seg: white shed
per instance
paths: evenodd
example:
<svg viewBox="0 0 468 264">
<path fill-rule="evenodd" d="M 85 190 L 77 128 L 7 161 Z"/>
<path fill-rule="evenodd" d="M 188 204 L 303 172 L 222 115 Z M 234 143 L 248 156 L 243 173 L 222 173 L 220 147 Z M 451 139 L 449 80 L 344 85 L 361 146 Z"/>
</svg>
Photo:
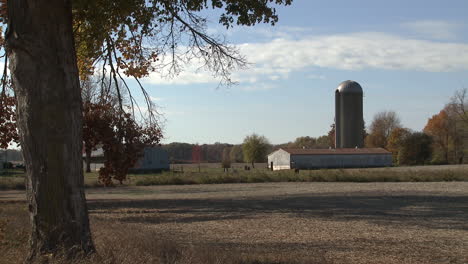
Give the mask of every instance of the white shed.
<svg viewBox="0 0 468 264">
<path fill-rule="evenodd" d="M 392 165 L 392 153 L 382 148 L 343 148 L 341 149 L 279 149 L 268 155 L 268 166 L 274 170 L 293 169 L 309 169 L 332 168 L 355 168 L 378 167 L 386 167 Z"/>
</svg>

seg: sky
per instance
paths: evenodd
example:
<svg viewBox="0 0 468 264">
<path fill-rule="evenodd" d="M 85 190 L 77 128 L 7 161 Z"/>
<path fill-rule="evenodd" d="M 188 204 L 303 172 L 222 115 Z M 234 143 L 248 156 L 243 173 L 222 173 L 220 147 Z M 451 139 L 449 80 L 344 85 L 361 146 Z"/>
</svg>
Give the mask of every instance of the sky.
<svg viewBox="0 0 468 264">
<path fill-rule="evenodd" d="M 239 84 L 229 87 L 218 87 L 219 80 L 213 78 L 209 72 L 196 71 L 196 65 L 187 65 L 185 71 L 172 79 L 162 78 L 159 73 L 153 73 L 143 80 L 143 84 L 165 118 L 163 143 L 180 142 L 204 144 L 217 142 L 240 144 L 247 135 L 255 133 L 265 136 L 273 144 L 287 143 L 301 136 L 317 137 L 327 133 L 334 119 L 334 90 L 344 80 L 354 80 L 362 85 L 364 92 L 364 118 L 367 125 L 371 123 L 374 115 L 381 111 L 395 111 L 401 119 L 402 125 L 416 131 L 422 130 L 430 117 L 440 111 L 457 90 L 468 87 L 468 0 L 437 1 L 425 0 L 400 1 L 368 0 L 330 0 L 326 1 L 294 0 L 291 6 L 276 8 L 280 20 L 275 26 L 259 25 L 252 27 L 235 27 L 229 30 L 217 25 L 217 17 L 209 15 L 209 33 L 224 35 L 231 44 L 236 45 L 250 63 L 250 68 L 233 72 L 233 77 Z"/>
</svg>

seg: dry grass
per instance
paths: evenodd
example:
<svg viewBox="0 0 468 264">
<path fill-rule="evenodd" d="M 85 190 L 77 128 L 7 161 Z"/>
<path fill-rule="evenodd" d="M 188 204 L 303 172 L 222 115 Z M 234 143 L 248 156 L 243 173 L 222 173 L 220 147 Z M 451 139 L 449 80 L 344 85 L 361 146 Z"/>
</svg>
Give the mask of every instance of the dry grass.
<svg viewBox="0 0 468 264">
<path fill-rule="evenodd" d="M 271 254 L 257 254 L 243 255 L 238 252 L 200 245 L 189 243 L 177 243 L 171 240 L 170 234 L 161 234 L 142 225 L 132 225 L 91 217 L 91 224 L 95 245 L 98 253 L 91 256 L 78 257 L 71 260 L 64 257 L 60 253 L 53 258 L 44 258 L 42 263 L 103 264 L 133 264 L 137 263 L 174 264 L 271 264 L 296 263 L 306 263 L 299 258 L 295 259 L 287 259 Z M 27 257 L 28 243 L 28 229 L 29 225 L 26 204 L 22 202 L 0 202 L 0 253 L 0 264 L 7 264 L 23 263 Z M 308 259 L 307 263 L 314 263 L 312 259 Z M 315 263 L 324 263 L 320 261 Z"/>
<path fill-rule="evenodd" d="M 17 190 L 23 190 L 25 189 L 24 178 L 25 174 L 23 170 L 19 170 L 15 169 L 16 170 L 2 170 L 0 173 L 0 190 L 14 189 Z"/>
<path fill-rule="evenodd" d="M 256 164 L 256 168 L 248 171 L 243 170 L 244 164 L 237 164 L 228 173 L 224 173 L 223 169 L 219 168 L 219 164 L 202 164 L 200 169 L 194 164 L 184 164 L 182 165 L 174 165 L 176 172 L 172 171 L 154 174 L 129 174 L 123 185 L 128 186 L 174 185 L 203 184 L 240 183 L 283 182 L 433 182 L 456 181 L 468 181 L 468 165 L 421 166 L 405 167 L 379 168 L 343 169 L 302 170 L 297 174 L 293 170 L 275 171 L 273 172 L 266 169 L 264 164 Z M 24 190 L 24 172 L 7 175 L 0 175 L 0 190 Z M 85 188 L 103 187 L 98 180 L 98 172 L 85 173 Z M 120 185 L 116 181 L 114 185 Z"/>
<path fill-rule="evenodd" d="M 274 182 L 432 182 L 455 181 L 468 181 L 468 166 L 462 166 L 458 167 L 442 167 L 438 169 L 419 167 L 419 169 L 403 168 L 356 169 L 333 169 L 311 170 L 302 170 L 297 173 L 293 170 L 273 171 L 269 171 L 265 169 L 257 169 L 249 171 L 239 170 L 232 170 L 226 174 L 219 169 L 206 169 L 200 172 L 187 170 L 183 172 L 167 172 L 159 174 L 147 175 L 131 175 L 130 180 L 133 185 L 141 186 L 160 185 L 208 184 L 233 183 L 251 183 Z"/>
<path fill-rule="evenodd" d="M 424 263 L 468 263 L 468 183 L 436 183 L 274 183 L 134 187 L 88 189 L 87 194 L 93 235 L 99 254 L 89 259 L 74 261 L 78 263 L 247 263 L 251 264 L 280 263 Z M 18 199 L 23 193 L 16 191 L 0 193 L 0 221 L 1 225 L 0 263 L 21 263 L 26 252 L 27 218 L 24 202 L 3 202 Z"/>
<path fill-rule="evenodd" d="M 27 252 L 28 242 L 29 218 L 26 209 L 26 204 L 23 202 L 0 202 L 0 263 L 20 263 L 23 261 L 25 252 Z"/>
</svg>

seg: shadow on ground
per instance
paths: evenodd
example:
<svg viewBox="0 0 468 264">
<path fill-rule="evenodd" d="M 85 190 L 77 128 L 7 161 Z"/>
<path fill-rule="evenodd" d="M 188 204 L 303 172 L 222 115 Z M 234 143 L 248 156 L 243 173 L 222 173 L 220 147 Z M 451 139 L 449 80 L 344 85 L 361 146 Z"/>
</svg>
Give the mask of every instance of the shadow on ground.
<svg viewBox="0 0 468 264">
<path fill-rule="evenodd" d="M 422 196 L 410 195 L 388 196 L 368 196 L 358 195 L 336 196 L 311 195 L 299 196 L 284 196 L 269 198 L 221 199 L 174 199 L 124 200 L 92 200 L 88 201 L 90 213 L 98 216 L 102 214 L 121 214 L 120 209 L 125 209 L 125 215 L 118 219 L 123 222 L 155 224 L 169 222 L 182 222 L 189 223 L 215 220 L 252 218 L 255 214 L 282 213 L 295 218 L 316 218 L 339 221 L 346 220 L 362 220 L 384 225 L 401 224 L 416 226 L 434 229 L 449 229 L 468 230 L 468 196 Z M 171 217 L 172 214 L 187 214 L 189 217 Z M 156 212 L 158 214 L 147 214 Z"/>
</svg>

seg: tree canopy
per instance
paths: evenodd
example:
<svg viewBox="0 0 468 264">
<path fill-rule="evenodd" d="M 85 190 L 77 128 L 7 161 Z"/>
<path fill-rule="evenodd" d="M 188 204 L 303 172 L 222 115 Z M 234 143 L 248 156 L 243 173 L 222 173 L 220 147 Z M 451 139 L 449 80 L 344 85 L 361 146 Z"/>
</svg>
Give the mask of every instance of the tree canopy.
<svg viewBox="0 0 468 264">
<path fill-rule="evenodd" d="M 419 132 L 414 132 L 416 133 L 411 133 L 402 139 L 401 147 L 398 154 L 398 161 L 399 165 L 418 165 L 429 164 L 432 153 L 431 145 L 432 143 L 432 138 L 426 134 Z"/>
<path fill-rule="evenodd" d="M 396 128 L 401 127 L 400 119 L 397 114 L 393 111 L 384 111 L 376 114 L 374 117 L 369 129 L 369 133 L 366 137 L 365 142 L 366 147 L 376 147 L 385 148 L 387 145 L 388 139 L 392 132 Z"/>
<path fill-rule="evenodd" d="M 84 80 L 96 71 L 100 71 L 103 79 L 107 78 L 111 80 L 108 84 L 101 83 L 101 92 L 106 95 L 114 83 L 120 109 L 123 110 L 123 90 L 130 91 L 124 76 L 134 77 L 136 81 L 152 72 L 166 70 L 171 77 L 182 71 L 185 64 L 195 59 L 227 85 L 232 83 L 230 76 L 232 70 L 246 65 L 246 59 L 239 54 L 234 46 L 227 45 L 223 38 L 207 34 L 207 18 L 201 15 L 201 11 L 220 10 L 219 23 L 228 28 L 237 25 L 250 26 L 259 23 L 275 23 L 278 19 L 274 5 L 289 5 L 293 0 L 260 0 L 244 1 L 222 0 L 173 0 L 20 0 L 10 1 L 2 0 L 0 12 L 1 22 L 8 24 L 4 39 L 0 37 L 0 44 L 6 48 L 3 84 L 4 89 L 8 64 L 17 102 L 18 124 L 26 168 L 29 209 L 32 222 L 29 260 L 40 259 L 42 255 L 52 256 L 60 249 L 65 250 L 70 257 L 83 253 L 88 254 L 94 252 L 85 200 L 82 164 L 82 109 L 79 80 Z M 148 108 L 148 122 L 156 122 L 151 101 L 145 90 L 140 86 Z M 132 123 L 126 119 L 128 113 L 121 111 L 118 133 L 123 133 L 125 126 Z M 129 91 L 128 95 L 133 117 L 135 100 Z M 118 80 L 122 81 L 123 87 L 118 84 Z"/>
<path fill-rule="evenodd" d="M 400 150 L 403 146 L 402 147 L 403 141 L 404 139 L 411 134 L 410 130 L 406 128 L 397 128 L 393 129 L 387 141 L 386 149 L 392 153 L 393 164 L 398 164 L 398 155 Z"/>
<path fill-rule="evenodd" d="M 204 0 L 189 1 L 181 0 L 172 1 L 162 0 L 129 0 L 74 0 L 73 5 L 73 27 L 75 38 L 78 63 L 81 78 L 84 78 L 99 69 L 104 77 L 108 74 L 112 77 L 113 81 L 122 80 L 126 89 L 129 89 L 123 75 L 138 78 L 144 77 L 155 71 L 169 77 L 173 77 L 183 70 L 187 63 L 197 61 L 204 68 L 212 72 L 214 76 L 220 78 L 220 83 L 228 85 L 235 82 L 230 76 L 232 70 L 246 66 L 247 61 L 238 51 L 236 47 L 227 44 L 226 40 L 221 36 L 207 34 L 207 18 L 199 14 L 213 10 L 219 10 L 218 22 L 227 28 L 237 25 L 251 26 L 260 23 L 268 23 L 273 25 L 279 20 L 273 5 L 290 5 L 293 0 L 256 0 L 248 1 L 214 0 L 210 1 Z M 152 104 L 143 88 L 147 104 Z"/>
<path fill-rule="evenodd" d="M 242 146 L 240 145 L 235 145 L 231 147 L 230 156 L 231 161 L 234 162 L 243 162 L 244 158 L 243 160 Z"/>
<path fill-rule="evenodd" d="M 259 23 L 267 23 L 273 25 L 278 21 L 275 5 L 290 5 L 293 0 L 261 0 L 243 1 L 221 0 L 199 0 L 193 1 L 177 0 L 173 1 L 161 0 L 73 0 L 71 4 L 76 55 L 80 79 L 85 80 L 98 71 L 102 78 L 108 77 L 110 82 L 102 83 L 102 91 L 108 91 L 113 84 L 117 84 L 116 92 L 119 102 L 125 99 L 121 97 L 124 90 L 130 91 L 125 77 L 135 78 L 141 89 L 149 109 L 153 109 L 151 100 L 138 79 L 155 72 L 169 78 L 174 77 L 184 69 L 186 64 L 196 61 L 205 69 L 213 73 L 219 80 L 221 84 L 229 85 L 236 82 L 230 78 L 232 70 L 247 66 L 247 61 L 234 45 L 229 45 L 224 36 L 208 34 L 208 15 L 217 15 L 219 23 L 228 29 L 234 26 L 252 26 Z M 0 21 L 7 24 L 9 16 L 7 11 L 8 1 L 1 0 Z M 139 104 L 131 93 L 127 93 L 132 106 Z M 153 121 L 154 112 L 148 111 L 148 120 Z M 0 36 L 0 47 L 5 45 L 4 39 Z M 120 81 L 124 85 L 117 85 Z"/>
<path fill-rule="evenodd" d="M 443 163 L 448 163 L 449 159 L 448 154 L 449 156 L 449 146 L 451 139 L 451 134 L 450 123 L 447 111 L 441 110 L 438 114 L 431 117 L 424 128 L 424 132 L 432 137 L 435 150 L 440 151 L 442 156 L 441 161 Z"/>
<path fill-rule="evenodd" d="M 243 154 L 245 162 L 251 163 L 253 168 L 255 162 L 260 162 L 265 160 L 267 153 L 269 149 L 270 145 L 269 141 L 263 136 L 258 135 L 254 133 L 254 134 L 245 137 L 242 147 L 243 151 Z"/>
</svg>

